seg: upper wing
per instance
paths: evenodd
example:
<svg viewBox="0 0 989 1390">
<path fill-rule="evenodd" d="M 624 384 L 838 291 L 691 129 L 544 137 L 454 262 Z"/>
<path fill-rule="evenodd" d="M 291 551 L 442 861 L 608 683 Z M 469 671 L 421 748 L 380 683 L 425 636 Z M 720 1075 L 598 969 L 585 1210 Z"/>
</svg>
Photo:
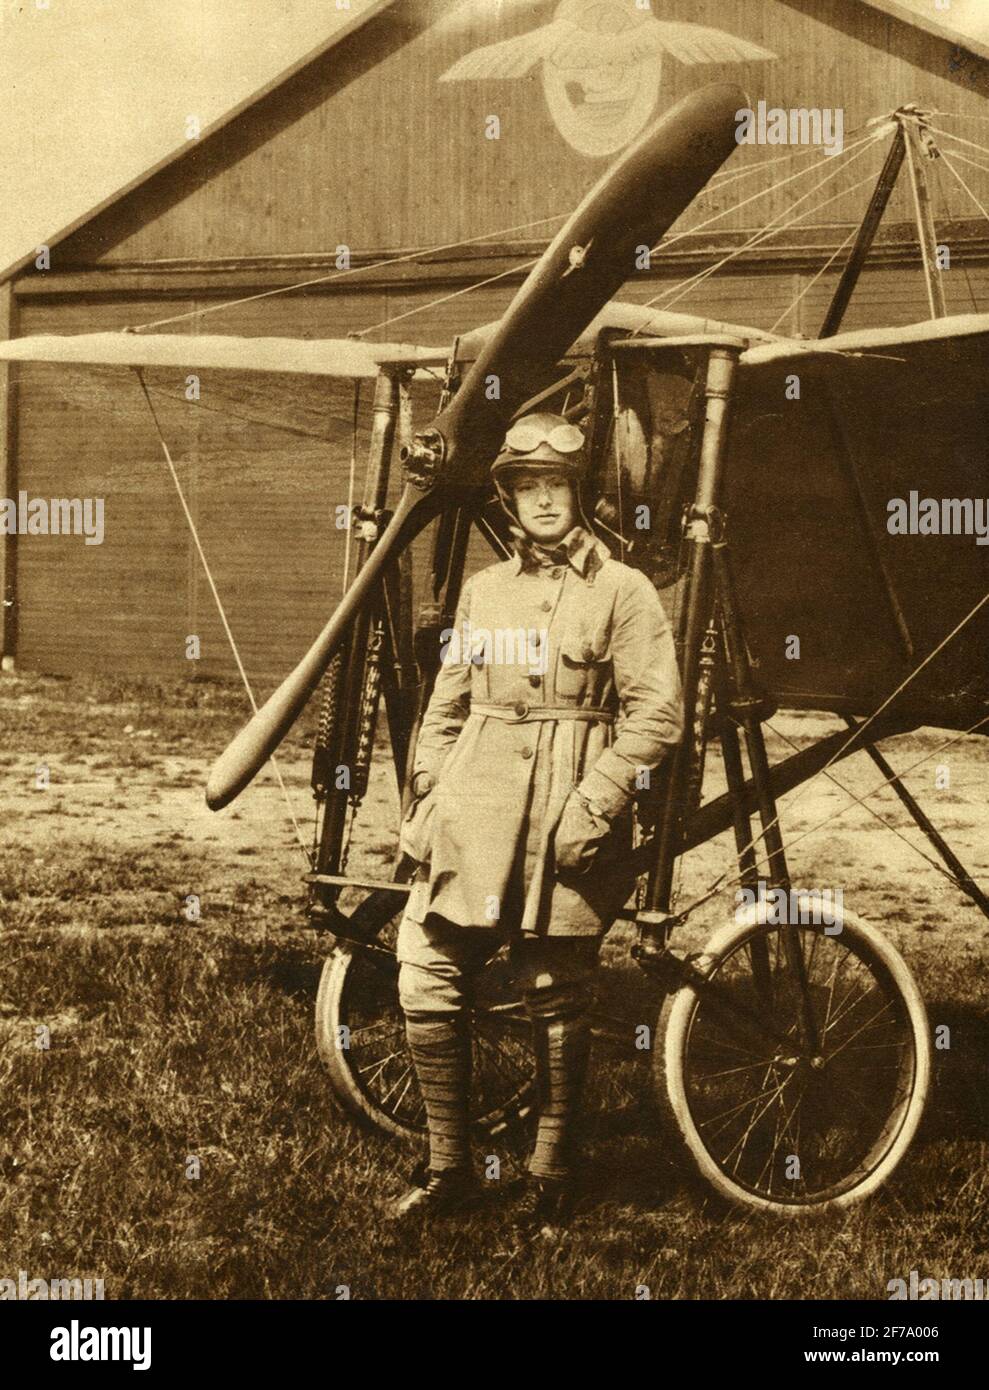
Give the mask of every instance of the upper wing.
<svg viewBox="0 0 989 1390">
<path fill-rule="evenodd" d="M 387 343 L 367 343 L 346 339 L 311 340 L 273 337 L 250 338 L 222 335 L 148 334 L 117 332 L 68 335 L 39 335 L 0 341 L 0 361 L 47 362 L 144 367 L 174 367 L 295 373 L 348 378 L 374 378 L 382 365 L 430 366 L 444 364 L 447 355 L 445 350 Z"/>
<path fill-rule="evenodd" d="M 902 361 L 902 352 L 909 349 L 911 353 L 928 354 L 931 360 L 941 343 L 960 352 L 963 343 L 982 352 L 989 337 L 989 314 L 974 313 L 924 321 L 900 327 L 871 328 L 846 332 L 826 339 L 785 339 L 776 344 L 753 347 L 741 359 L 743 367 L 760 367 L 767 364 L 794 362 L 808 358 L 821 358 L 825 370 L 841 370 L 835 364 L 848 353 L 862 358 L 873 357 L 879 360 Z"/>
<path fill-rule="evenodd" d="M 638 336 L 682 338 L 689 336 L 712 338 L 730 337 L 739 338 L 749 344 L 786 344 L 790 341 L 763 330 L 734 324 L 699 316 L 661 310 L 614 298 L 605 306 L 572 343 L 567 351 L 567 357 L 590 357 L 594 355 L 600 333 L 606 329 L 619 329 Z M 464 361 L 474 361 L 498 328 L 500 319 L 480 326 L 460 336 L 457 355 Z"/>
</svg>

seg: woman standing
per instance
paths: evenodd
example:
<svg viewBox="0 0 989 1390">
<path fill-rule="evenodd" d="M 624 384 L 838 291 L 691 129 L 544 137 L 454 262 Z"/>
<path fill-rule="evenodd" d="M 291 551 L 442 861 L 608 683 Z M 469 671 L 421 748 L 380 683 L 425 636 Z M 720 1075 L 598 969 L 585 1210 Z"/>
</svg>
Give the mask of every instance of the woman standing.
<svg viewBox="0 0 989 1390">
<path fill-rule="evenodd" d="M 631 802 L 682 728 L 679 680 L 670 625 L 653 586 L 643 574 L 615 561 L 589 526 L 580 499 L 583 434 L 561 416 L 540 411 L 513 424 L 491 472 L 511 522 L 516 554 L 466 581 L 416 745 L 410 807 L 402 826 L 401 847 L 421 864 L 398 935 L 399 993 L 428 1119 L 431 1158 L 421 1180 L 394 1206 L 394 1216 L 444 1215 L 466 1204 L 478 1192 L 470 1157 L 468 1118 L 471 1046 L 467 1009 L 471 977 L 505 941 L 534 1029 L 539 1119 L 525 1209 L 532 1223 L 550 1233 L 566 1223 L 574 1173 L 574 1125 L 588 1060 L 590 985 L 602 938 L 630 893 Z"/>
</svg>

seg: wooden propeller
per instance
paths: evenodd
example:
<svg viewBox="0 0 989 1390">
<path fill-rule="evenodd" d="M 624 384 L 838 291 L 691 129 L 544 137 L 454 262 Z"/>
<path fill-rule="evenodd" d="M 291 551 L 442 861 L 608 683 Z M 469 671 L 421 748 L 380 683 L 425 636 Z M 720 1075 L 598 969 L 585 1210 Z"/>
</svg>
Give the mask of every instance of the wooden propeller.
<svg viewBox="0 0 989 1390">
<path fill-rule="evenodd" d="M 207 784 L 206 801 L 214 811 L 228 805 L 251 780 L 280 743 L 307 703 L 360 607 L 391 559 L 460 492 L 486 485 L 488 469 L 514 412 L 531 395 L 531 382 L 554 365 L 613 295 L 647 261 L 645 256 L 735 148 L 735 112 L 748 105 L 744 91 L 731 84 L 713 84 L 687 97 L 663 116 L 626 151 L 589 192 L 530 273 L 448 407 L 419 435 L 404 457 L 410 476 L 391 520 L 343 600 L 306 655 L 216 761 Z"/>
</svg>

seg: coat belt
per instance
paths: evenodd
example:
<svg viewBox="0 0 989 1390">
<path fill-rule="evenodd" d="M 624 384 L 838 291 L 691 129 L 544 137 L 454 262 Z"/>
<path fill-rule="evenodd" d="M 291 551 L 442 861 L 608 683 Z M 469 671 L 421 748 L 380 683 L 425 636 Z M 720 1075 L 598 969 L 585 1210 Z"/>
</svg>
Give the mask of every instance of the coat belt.
<svg viewBox="0 0 989 1390">
<path fill-rule="evenodd" d="M 566 706 L 560 707 L 530 706 L 522 702 L 506 704 L 471 702 L 471 713 L 513 722 L 578 720 L 608 723 L 614 723 L 615 713 L 610 709 L 588 706 Z"/>
</svg>

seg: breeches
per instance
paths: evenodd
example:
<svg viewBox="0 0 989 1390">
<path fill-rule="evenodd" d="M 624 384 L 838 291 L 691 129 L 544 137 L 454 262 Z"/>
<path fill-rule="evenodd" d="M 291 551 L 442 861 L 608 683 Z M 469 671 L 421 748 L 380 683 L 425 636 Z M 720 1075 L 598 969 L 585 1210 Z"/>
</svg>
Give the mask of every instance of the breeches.
<svg viewBox="0 0 989 1390">
<path fill-rule="evenodd" d="M 435 918 L 424 924 L 403 919 L 397 940 L 400 1003 L 406 1016 L 458 1016 L 471 1005 L 475 981 L 485 962 L 496 953 L 503 939 L 495 929 L 461 927 Z M 527 1009 L 534 1018 L 584 1012 L 589 1004 L 600 939 L 589 937 L 525 937 L 510 945 L 510 974 L 520 990 Z"/>
</svg>

